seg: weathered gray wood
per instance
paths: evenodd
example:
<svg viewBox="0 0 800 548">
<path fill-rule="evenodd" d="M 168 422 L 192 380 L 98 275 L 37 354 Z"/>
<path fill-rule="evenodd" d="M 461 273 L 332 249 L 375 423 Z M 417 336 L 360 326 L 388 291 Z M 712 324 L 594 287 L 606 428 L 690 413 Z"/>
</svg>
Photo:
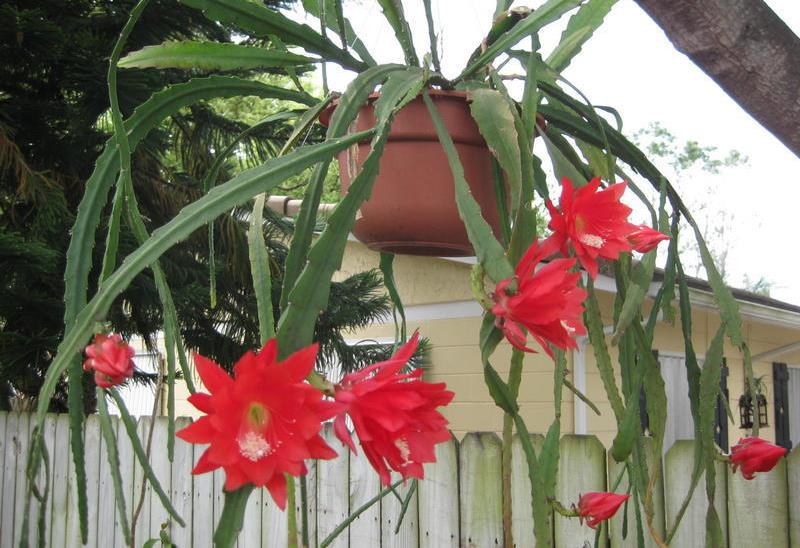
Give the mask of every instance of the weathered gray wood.
<svg viewBox="0 0 800 548">
<path fill-rule="evenodd" d="M 215 525 L 214 518 L 214 477 L 212 473 L 205 473 L 193 476 L 193 500 L 192 541 L 193 548 L 212 548 L 212 538 Z M 192 469 L 208 446 L 194 446 Z"/>
<path fill-rule="evenodd" d="M 6 428 L 8 413 L 5 411 L 0 411 L 0 488 L 4 488 L 5 466 L 5 453 L 7 445 Z M 6 497 L 0 497 L 0 539 L 2 538 L 5 525 L 2 519 L 3 515 L 2 509 L 3 507 L 3 499 Z"/>
<path fill-rule="evenodd" d="M 69 422 L 68 415 L 57 415 L 56 422 L 55 453 L 51 495 L 52 503 L 52 515 L 50 525 L 50 546 L 57 546 L 68 539 L 67 532 L 68 498 L 69 487 L 72 481 L 69 474 L 70 457 L 69 446 Z"/>
<path fill-rule="evenodd" d="M 425 479 L 419 482 L 419 514 L 420 526 L 419 539 L 422 548 L 457 547 L 460 538 L 459 531 L 458 468 L 458 445 L 455 439 L 435 446 L 436 462 L 425 464 Z"/>
<path fill-rule="evenodd" d="M 262 507 L 262 499 L 265 489 L 258 488 L 253 490 L 248 500 L 245 512 L 243 528 L 237 540 L 238 548 L 257 548 L 261 547 L 262 533 L 261 513 Z M 269 496 L 267 492 L 266 496 Z"/>
<path fill-rule="evenodd" d="M 269 548 L 284 548 L 288 546 L 288 529 L 286 513 L 278 508 L 268 491 L 265 488 L 262 493 L 262 546 Z"/>
<path fill-rule="evenodd" d="M 74 462 L 70 448 L 67 453 L 69 479 L 67 483 L 68 484 L 67 503 L 66 546 L 69 548 L 75 548 L 82 547 L 80 536 L 80 528 L 78 508 L 77 485 L 76 472 Z M 69 425 L 68 416 L 65 426 L 69 429 Z M 71 438 L 67 447 L 70 447 Z M 69 435 L 70 439 L 72 435 L 70 431 Z"/>
<path fill-rule="evenodd" d="M 172 463 L 170 499 L 177 512 L 184 519 L 186 526 L 182 527 L 173 522 L 170 531 L 171 540 L 179 547 L 192 546 L 193 508 L 193 476 L 191 472 L 193 465 L 193 445 L 178 438 L 175 441 L 174 457 Z M 188 418 L 177 418 L 175 428 L 176 432 L 188 426 L 192 420 Z"/>
<path fill-rule="evenodd" d="M 127 521 L 129 528 L 132 522 L 132 517 L 137 501 L 134 497 L 135 471 L 135 455 L 133 451 L 133 446 L 122 420 L 117 420 L 117 444 L 119 456 L 119 467 L 122 485 L 122 489 L 125 494 L 125 501 Z M 121 515 L 118 511 L 115 513 L 114 536 L 114 544 L 115 548 L 126 548 L 128 545 L 125 539 L 120 519 Z"/>
<path fill-rule="evenodd" d="M 368 462 L 364 453 L 360 448 L 358 454 L 351 454 L 349 475 L 350 481 L 350 488 L 349 492 L 351 512 L 356 510 L 379 493 L 381 489 L 379 477 Z M 352 522 L 349 528 L 349 540 L 350 546 L 379 546 L 381 541 L 381 506 L 379 501 Z"/>
<path fill-rule="evenodd" d="M 46 531 L 45 532 L 45 545 L 49 546 L 50 532 L 52 520 L 53 488 L 54 488 L 53 477 L 56 464 L 56 459 L 61 458 L 60 454 L 56 452 L 56 427 L 58 414 L 48 414 L 45 418 L 43 426 L 43 439 L 48 452 L 49 458 L 48 474 L 39 473 L 39 485 L 43 486 L 46 479 L 48 483 L 48 498 L 44 506 Z M 36 531 L 38 540 L 38 523 L 32 523 L 32 529 Z M 2 418 L 0 418 L 0 432 L 2 432 Z M 2 466 L 0 466 L 0 474 L 2 474 Z M 0 455 L 2 455 L 2 450 L 0 450 Z"/>
<path fill-rule="evenodd" d="M 782 459 L 774 469 L 766 473 L 756 473 L 754 480 L 745 480 L 740 473 L 733 474 L 729 468 L 728 477 L 728 518 L 730 545 L 736 547 L 763 546 L 773 548 L 789 546 L 789 521 L 786 459 Z"/>
<path fill-rule="evenodd" d="M 789 520 L 790 546 L 795 547 L 800 547 L 800 450 L 796 446 L 787 458 L 787 474 L 788 486 L 789 508 Z"/>
<path fill-rule="evenodd" d="M 401 501 L 393 495 L 388 495 L 381 500 L 381 547 L 386 548 L 417 548 L 419 540 L 418 491 L 414 489 L 405 514 L 401 522 L 399 521 L 401 512 Z M 405 500 L 413 485 L 413 480 L 409 479 L 395 489 L 400 499 Z M 402 476 L 393 472 L 391 476 L 391 482 L 393 483 L 399 480 Z"/>
<path fill-rule="evenodd" d="M 461 511 L 460 522 L 461 546 L 468 547 L 494 546 L 503 544 L 502 513 L 502 484 L 501 441 L 495 433 L 468 433 L 462 441 L 459 456 L 460 480 L 460 507 Z"/>
<path fill-rule="evenodd" d="M 309 545 L 314 548 L 317 544 L 317 532 L 316 528 L 317 520 L 316 516 L 317 506 L 317 496 L 316 487 L 317 469 L 315 460 L 307 460 L 306 464 L 308 471 L 305 477 L 307 494 L 307 517 Z M 301 504 L 300 495 L 300 478 L 296 482 L 297 486 L 298 500 L 298 504 Z M 298 520 L 302 519 L 298 508 Z M 301 521 L 298 521 L 298 528 L 302 527 Z"/>
<path fill-rule="evenodd" d="M 637 547 L 637 531 L 635 509 L 632 496 L 627 505 L 623 506 L 609 522 L 609 532 L 611 548 Z M 653 496 L 654 519 L 652 524 L 660 538 L 664 539 L 664 479 L 663 470 L 659 470 L 658 477 L 656 481 Z M 607 487 L 610 492 L 622 472 L 620 483 L 613 492 L 622 494 L 628 491 L 629 479 L 627 472 L 623 472 L 626 464 L 615 462 L 609 450 L 607 457 L 608 467 Z M 647 527 L 643 501 L 640 501 L 640 512 L 646 548 L 657 547 L 657 543 L 651 536 Z M 645 438 L 645 448 L 648 459 L 652 456 L 652 438 Z M 623 523 L 627 519 L 627 536 L 623 537 Z M 678 547 L 682 544 L 673 544 Z M 622 511 L 627 507 L 627 512 Z"/>
<path fill-rule="evenodd" d="M 349 514 L 349 455 L 349 450 L 336 438 L 331 425 L 326 423 L 321 434 L 326 441 L 339 455 L 336 459 L 317 461 L 317 516 L 318 540 L 322 540 L 336 528 Z M 344 531 L 330 544 L 330 548 L 346 548 L 348 544 L 348 533 Z"/>
<path fill-rule="evenodd" d="M 150 463 L 161 486 L 165 493 L 171 493 L 171 464 L 168 457 L 167 440 L 169 434 L 167 417 L 159 417 L 155 419 L 150 459 Z M 164 524 L 171 529 L 171 518 L 155 492 L 151 490 L 149 494 L 150 498 L 150 523 L 149 532 L 150 538 L 159 538 L 161 530 Z M 179 527 L 176 523 L 175 527 Z"/>
<path fill-rule="evenodd" d="M 108 448 L 99 426 L 99 420 L 98 425 L 102 448 L 98 455 L 99 461 L 98 491 L 97 534 L 97 542 L 98 548 L 114 547 L 116 508 L 114 501 L 115 496 L 112 477 L 108 460 Z M 112 427 L 116 431 L 116 417 L 111 417 Z"/>
<path fill-rule="evenodd" d="M 690 487 L 694 455 L 694 442 L 690 440 L 678 440 L 665 455 L 665 509 L 667 526 L 671 528 Z M 706 516 L 708 505 L 705 484 L 705 475 L 703 474 L 672 541 L 672 546 L 685 546 L 689 548 L 701 548 L 705 546 Z M 716 463 L 716 478 L 715 507 L 721 523 L 723 533 L 727 542 L 727 477 L 726 468 L 723 463 Z"/>
<path fill-rule="evenodd" d="M 30 439 L 30 413 L 20 413 L 16 435 L 17 461 L 15 486 L 14 531 L 14 538 L 15 545 L 18 545 L 22 534 L 23 516 L 27 510 L 27 498 L 26 463 L 29 455 Z M 31 516 L 35 517 L 35 510 L 32 508 Z"/>
<path fill-rule="evenodd" d="M 152 487 L 149 482 L 143 482 L 145 476 L 141 464 L 138 459 L 135 459 L 134 470 L 134 476 L 132 513 L 134 514 L 144 491 L 143 501 L 134 527 L 135 543 L 137 545 L 145 543 L 150 537 L 150 508 Z M 143 416 L 139 418 L 137 425 L 137 434 L 145 450 L 147 449 L 147 443 L 150 427 L 152 422 L 150 417 Z"/>
<path fill-rule="evenodd" d="M 215 530 L 220 520 L 224 504 L 224 492 L 225 474 L 223 468 L 218 468 L 209 474 L 213 477 L 212 497 L 213 499 L 212 530 Z"/>
<path fill-rule="evenodd" d="M 0 517 L 0 546 L 9 546 L 13 544 L 14 514 L 14 494 L 16 481 L 17 455 L 16 433 L 19 423 L 19 413 L 12 412 L 6 415 L 6 423 L 4 433 L 4 441 L 3 482 L 2 487 L 3 491 L 2 502 L 2 513 Z"/>
<path fill-rule="evenodd" d="M 606 491 L 606 481 L 605 449 L 595 436 L 566 435 L 560 441 L 560 457 L 556 489 L 556 498 L 566 505 L 578 502 L 580 495 L 589 492 Z M 555 546 L 569 548 L 580 546 L 587 542 L 594 546 L 595 531 L 575 518 L 566 518 L 556 514 L 554 526 Z M 606 546 L 606 535 L 601 532 L 599 546 Z M 607 524 L 602 524 L 604 530 Z"/>
<path fill-rule="evenodd" d="M 514 546 L 521 548 L 533 547 L 536 545 L 533 528 L 534 524 L 532 512 L 531 487 L 527 461 L 519 436 L 515 435 L 512 441 L 511 484 L 512 512 L 512 534 Z M 541 434 L 532 434 L 531 439 L 534 449 L 538 455 L 544 439 Z"/>
</svg>

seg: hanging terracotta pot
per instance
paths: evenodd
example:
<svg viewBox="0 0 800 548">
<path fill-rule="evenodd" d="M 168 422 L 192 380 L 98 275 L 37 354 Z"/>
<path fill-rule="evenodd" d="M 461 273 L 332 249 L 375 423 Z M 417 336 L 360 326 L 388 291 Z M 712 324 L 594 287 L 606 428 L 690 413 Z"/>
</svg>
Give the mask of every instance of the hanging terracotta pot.
<svg viewBox="0 0 800 548">
<path fill-rule="evenodd" d="M 453 179 L 447 159 L 422 97 L 419 96 L 396 114 L 380 163 L 380 170 L 373 187 L 370 199 L 363 204 L 353 230 L 355 236 L 373 250 L 406 254 L 437 256 L 469 256 L 474 254 L 456 206 Z M 492 156 L 471 115 L 465 92 L 429 90 L 430 95 L 439 111 L 453 140 L 473 196 L 481 207 L 483 216 L 498 237 L 500 233 L 499 217 L 492 177 Z M 353 178 L 359 171 L 371 148 L 369 142 L 365 141 L 338 154 L 342 194 L 346 193 Z M 360 111 L 350 130 L 360 131 L 372 128 L 376 122 L 372 104 L 379 95 L 374 93 Z M 326 125 L 334 106 L 320 118 Z"/>
</svg>

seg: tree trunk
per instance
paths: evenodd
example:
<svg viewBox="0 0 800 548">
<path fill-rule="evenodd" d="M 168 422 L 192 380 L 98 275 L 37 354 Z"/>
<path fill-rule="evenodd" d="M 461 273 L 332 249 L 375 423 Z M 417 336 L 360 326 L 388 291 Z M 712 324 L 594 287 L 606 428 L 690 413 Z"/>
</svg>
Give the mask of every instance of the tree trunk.
<svg viewBox="0 0 800 548">
<path fill-rule="evenodd" d="M 761 0 L 636 0 L 642 9 L 649 14 L 664 31 L 677 50 L 685 54 L 743 108 L 793 152 L 800 157 L 800 40 L 782 20 Z"/>
</svg>

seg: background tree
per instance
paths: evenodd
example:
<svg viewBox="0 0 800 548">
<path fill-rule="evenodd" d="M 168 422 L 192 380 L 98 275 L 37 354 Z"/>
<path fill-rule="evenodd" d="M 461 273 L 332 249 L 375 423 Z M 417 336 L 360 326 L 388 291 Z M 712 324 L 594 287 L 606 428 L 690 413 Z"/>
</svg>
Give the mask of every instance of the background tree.
<svg viewBox="0 0 800 548">
<path fill-rule="evenodd" d="M 0 330 L 0 408 L 8 408 L 10 396 L 35 397 L 63 332 L 64 257 L 75 212 L 95 160 L 110 133 L 106 80 L 107 58 L 134 2 L 130 0 L 11 0 L 0 5 Z M 226 365 L 259 342 L 245 234 L 248 212 L 238 209 L 216 221 L 212 261 L 206 231 L 201 231 L 166 254 L 161 263 L 172 285 L 186 345 Z M 250 98 L 236 101 L 214 101 L 187 108 L 150 133 L 134 155 L 132 165 L 135 190 L 148 226 L 160 226 L 203 192 L 203 181 L 218 152 L 270 110 L 270 104 Z M 321 316 L 317 336 L 322 346 L 320 368 L 339 362 L 352 369 L 389 350 L 382 345 L 352 349 L 344 344 L 341 331 L 385 316 L 390 311 L 377 273 L 368 271 L 334 286 L 337 304 Z M 128 41 L 130 50 L 165 41 L 193 38 L 229 42 L 236 30 L 210 21 L 199 12 L 176 3 L 153 0 Z M 108 318 L 114 329 L 127 337 L 138 333 L 151 346 L 162 322 L 161 307 L 151 275 L 140 275 L 114 306 Z M 293 127 L 285 119 L 261 125 L 243 141 L 217 175 L 225 181 L 236 171 L 275 154 Z M 189 77 L 187 71 L 132 70 L 119 73 L 119 99 L 125 117 L 154 91 Z M 279 294 L 286 239 L 291 235 L 291 223 L 268 215 L 264 227 L 272 258 L 274 290 Z M 119 260 L 137 246 L 129 231 L 122 230 Z M 53 399 L 53 410 L 62 410 L 67 403 L 64 389 Z M 216 298 L 212 304 L 208 289 L 211 278 L 215 280 Z M 251 76 L 272 79 L 286 77 L 279 72 Z M 323 137 L 318 127 L 305 138 L 312 141 Z M 87 411 L 93 410 L 92 390 L 87 390 Z M 94 265 L 99 265 L 102 245 L 96 245 Z M 269 0 L 271 6 L 287 3 Z"/>
</svg>

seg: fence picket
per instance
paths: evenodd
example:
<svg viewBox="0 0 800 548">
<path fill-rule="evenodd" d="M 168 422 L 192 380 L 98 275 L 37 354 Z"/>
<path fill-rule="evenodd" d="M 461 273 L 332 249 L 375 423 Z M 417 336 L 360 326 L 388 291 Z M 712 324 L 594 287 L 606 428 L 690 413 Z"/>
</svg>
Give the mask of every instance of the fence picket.
<svg viewBox="0 0 800 548">
<path fill-rule="evenodd" d="M 419 543 L 418 493 L 415 488 L 402 521 L 399 522 L 401 514 L 401 500 L 404 501 L 413 485 L 413 480 L 407 480 L 395 489 L 400 498 L 390 494 L 383 498 L 381 502 L 381 547 L 386 548 L 416 548 Z M 399 474 L 391 473 L 391 480 L 392 484 L 402 478 Z"/>
<path fill-rule="evenodd" d="M 43 429 L 43 439 L 47 449 L 49 458 L 48 475 L 46 476 L 43 472 L 39 474 L 38 484 L 44 488 L 45 477 L 49 478 L 49 487 L 48 498 L 44 506 L 45 517 L 44 521 L 46 529 L 44 533 L 45 539 L 49 540 L 43 543 L 47 546 L 50 546 L 49 539 L 52 519 L 53 489 L 55 485 L 53 481 L 53 477 L 56 464 L 55 460 L 61 457 L 55 453 L 56 443 L 56 433 L 57 415 L 53 414 L 48 414 L 45 418 Z M 36 538 L 38 541 L 38 523 L 31 522 L 32 530 L 36 532 Z M 0 432 L 2 432 L 2 419 L 0 419 Z M 0 474 L 2 474 L 2 466 L 0 466 Z M 0 449 L 0 455 L 2 455 L 2 449 Z M 31 545 L 35 545 L 32 540 Z"/>
<path fill-rule="evenodd" d="M 317 462 L 317 517 L 318 539 L 321 541 L 337 527 L 347 516 L 349 512 L 349 496 L 342 496 L 349 493 L 349 449 L 340 442 L 335 436 L 331 424 L 326 424 L 322 431 L 322 436 L 328 444 L 339 454 L 338 458 L 331 460 L 322 460 Z M 346 548 L 348 544 L 348 534 L 345 530 L 330 544 L 330 548 Z"/>
<path fill-rule="evenodd" d="M 769 473 L 757 473 L 753 480 L 745 480 L 740 473 L 733 474 L 729 469 L 728 476 L 728 521 L 730 545 L 735 547 L 742 546 L 767 546 L 771 548 L 780 548 L 789 545 L 789 519 L 787 474 L 786 459 L 782 459 Z"/>
<path fill-rule="evenodd" d="M 192 538 L 192 548 L 211 548 L 213 533 L 215 525 L 214 518 L 214 489 L 213 474 L 205 473 L 193 477 L 193 497 L 194 517 L 191 524 Z M 195 446 L 193 454 L 193 468 L 208 446 Z M 176 441 L 176 449 L 178 444 Z"/>
<path fill-rule="evenodd" d="M 436 462 L 425 464 L 425 479 L 419 482 L 419 543 L 422 548 L 457 547 L 459 540 L 458 462 L 458 442 L 452 439 L 436 446 Z"/>
<path fill-rule="evenodd" d="M 665 509 L 667 526 L 671 527 L 690 486 L 694 455 L 694 442 L 690 440 L 678 440 L 665 455 Z M 700 479 L 697 487 L 672 541 L 672 546 L 685 546 L 689 548 L 704 548 L 705 542 L 707 500 L 704 474 Z M 726 505 L 727 477 L 724 464 L 719 462 L 716 467 L 716 477 L 717 489 L 715 495 L 715 506 L 721 522 L 723 533 L 727 541 L 727 509 Z"/>
<path fill-rule="evenodd" d="M 468 433 L 460 444 L 454 439 L 436 447 L 437 462 L 425 465 L 425 478 L 418 485 L 398 535 L 394 534 L 402 503 L 392 493 L 359 517 L 332 545 L 342 547 L 478 547 L 503 545 L 501 494 L 501 442 L 495 433 Z M 757 474 L 755 480 L 745 482 L 739 474 L 731 475 L 725 463 L 717 463 L 716 504 L 726 542 L 729 546 L 800 546 L 800 449 L 795 450 L 771 472 Z M 191 469 L 206 448 L 177 441 L 174 462 L 168 463 L 165 450 L 167 423 L 160 417 L 155 425 L 151 463 L 176 508 L 186 521 L 186 530 L 171 524 L 170 537 L 177 547 L 210 548 L 223 503 L 224 471 L 191 476 Z M 379 478 L 362 453 L 351 455 L 336 438 L 328 425 L 322 435 L 341 455 L 332 461 L 308 461 L 309 547 L 314 548 L 350 513 L 380 491 Z M 69 421 L 67 415 L 47 415 L 42 432 L 50 454 L 50 499 L 44 510 L 48 527 L 46 545 L 80 547 L 75 476 L 69 448 Z M 30 414 L 0 413 L 0 485 L 5 496 L 0 497 L 0 546 L 14 546 L 19 539 L 26 500 L 24 471 L 30 439 Z M 89 543 L 90 547 L 125 547 L 102 438 L 97 417 L 88 416 L 84 432 L 89 506 Z M 575 502 L 581 493 L 609 489 L 623 465 L 613 462 L 595 436 L 563 436 L 555 497 L 567 506 Z M 657 530 L 661 533 L 672 523 L 689 486 L 694 451 L 692 441 L 679 441 L 665 454 L 663 477 L 657 482 L 654 497 Z M 287 546 L 286 513 L 277 508 L 267 490 L 257 489 L 250 498 L 237 548 L 283 548 Z M 527 466 L 518 437 L 512 443 L 512 506 L 514 547 L 534 547 Z M 706 497 L 703 478 L 670 545 L 691 548 L 705 546 Z M 141 487 L 142 473 L 120 421 L 112 419 L 118 435 L 120 466 L 130 521 Z M 168 520 L 156 496 L 147 490 L 136 531 L 136 547 L 159 535 L 161 523 Z M 555 547 L 593 545 L 595 532 L 575 519 L 557 517 L 553 524 Z M 616 515 L 600 538 L 600 546 L 623 547 L 636 546 L 636 526 L 633 506 L 628 506 L 626 539 L 622 539 L 623 514 Z M 142 418 L 136 427 L 145 445 L 150 418 Z M 413 483 L 409 482 L 397 488 L 398 497 L 404 497 Z M 32 543 L 38 537 L 37 525 L 31 522 L 29 532 Z M 532 440 L 537 452 L 541 449 L 542 437 L 533 433 Z M 615 491 L 624 493 L 628 486 L 625 475 Z M 645 531 L 645 547 L 655 546 Z M 190 419 L 180 419 L 177 428 L 184 427 Z"/>
<path fill-rule="evenodd" d="M 512 442 L 511 485 L 512 511 L 512 534 L 514 546 L 524 548 L 536 546 L 534 535 L 531 494 L 531 485 L 526 457 L 519 436 L 515 435 Z M 541 434 L 531 434 L 531 441 L 537 456 L 541 449 L 544 438 Z"/>
<path fill-rule="evenodd" d="M 158 480 L 166 494 L 171 492 L 171 465 L 169 461 L 167 448 L 168 426 L 168 417 L 156 417 L 154 425 L 153 436 L 149 461 Z M 150 517 L 149 538 L 159 538 L 162 527 L 165 523 L 168 529 L 179 528 L 177 524 L 173 526 L 171 518 L 159 499 L 157 494 L 151 490 L 149 494 L 150 500 Z"/>
<path fill-rule="evenodd" d="M 632 497 L 626 507 L 628 513 L 623 513 L 622 509 L 610 520 L 609 535 L 611 548 L 617 548 L 638 547 L 637 540 L 635 510 Z M 653 496 L 654 516 L 654 527 L 663 540 L 664 532 L 664 474 L 660 472 L 656 483 Z M 619 493 L 628 492 L 629 480 L 627 473 L 622 471 L 626 465 L 613 460 L 610 450 L 607 455 L 608 469 L 608 487 L 610 491 L 618 475 L 622 472 L 622 479 L 614 492 Z M 640 515 L 642 516 L 645 541 L 645 547 L 649 548 L 658 546 L 648 531 L 645 520 L 644 505 L 640 500 Z M 649 459 L 652 455 L 652 438 L 645 438 L 645 449 Z M 627 534 L 623 539 L 623 524 L 627 520 Z M 685 546 L 682 544 L 674 544 L 674 546 Z M 691 460 L 688 466 L 691 467 Z"/>
<path fill-rule="evenodd" d="M 116 506 L 114 502 L 114 488 L 107 455 L 108 447 L 102 436 L 102 431 L 98 421 L 97 426 L 101 440 L 102 449 L 99 454 L 98 471 L 99 469 L 98 484 L 97 519 L 97 548 L 104 548 L 114 546 L 115 530 Z M 110 417 L 112 429 L 116 430 L 118 418 Z M 98 416 L 93 415 L 96 421 Z"/>
<path fill-rule="evenodd" d="M 307 494 L 307 518 L 309 546 L 314 547 L 318 546 L 317 531 L 317 492 L 316 487 L 317 479 L 317 468 L 315 460 L 307 460 L 306 464 L 308 472 L 305 478 Z M 298 504 L 300 504 L 300 481 L 298 478 L 297 485 L 297 496 Z M 298 528 L 302 528 L 302 521 L 298 521 Z M 299 510 L 298 511 L 298 520 L 302 520 Z"/>
<path fill-rule="evenodd" d="M 176 510 L 184 520 L 186 527 L 181 527 L 175 522 L 171 523 L 170 534 L 173 543 L 180 548 L 192 546 L 193 510 L 193 476 L 190 472 L 193 467 L 193 445 L 180 439 L 175 440 L 174 458 L 172 464 L 170 498 Z M 192 422 L 187 418 L 177 418 L 175 431 L 183 429 Z"/>
<path fill-rule="evenodd" d="M 351 510 L 356 510 L 379 493 L 381 489 L 380 480 L 378 475 L 368 462 L 363 451 L 359 449 L 359 454 L 350 454 L 350 488 L 349 493 Z M 349 542 L 351 546 L 379 546 L 381 541 L 381 503 L 377 502 L 352 522 L 349 528 Z"/>
<path fill-rule="evenodd" d="M 132 504 L 133 514 L 139 509 L 137 520 L 134 528 L 136 545 L 144 544 L 150 537 L 149 533 L 150 529 L 150 506 L 152 489 L 148 481 L 144 486 L 143 484 L 144 472 L 140 462 L 136 458 L 134 466 L 134 485 L 133 489 L 134 493 Z M 149 439 L 148 438 L 151 422 L 151 418 L 147 416 L 141 416 L 137 425 L 137 434 L 146 452 Z M 141 507 L 138 506 L 141 499 L 142 501 Z"/>
<path fill-rule="evenodd" d="M 67 537 L 66 531 L 67 519 L 67 500 L 69 480 L 68 470 L 70 457 L 69 450 L 69 424 L 67 415 L 54 415 L 55 431 L 54 443 L 50 449 L 53 463 L 53 472 L 51 476 L 51 515 L 48 532 L 50 541 L 48 546 L 57 546 L 59 542 L 63 543 Z"/>
<path fill-rule="evenodd" d="M 595 436 L 565 435 L 560 442 L 560 458 L 556 489 L 556 498 L 564 504 L 577 503 L 579 495 L 589 492 L 606 491 L 606 474 L 605 449 Z M 556 515 L 554 526 L 555 547 L 568 547 L 583 546 L 587 541 L 590 546 L 594 545 L 595 531 L 576 519 Z M 606 546 L 606 525 L 604 522 L 598 546 L 602 547 Z"/>
<path fill-rule="evenodd" d="M 470 547 L 479 547 L 503 545 L 502 519 L 501 442 L 495 433 L 467 433 L 462 442 L 459 456 L 460 480 L 460 502 L 461 514 L 460 518 L 461 546 Z"/>
</svg>

